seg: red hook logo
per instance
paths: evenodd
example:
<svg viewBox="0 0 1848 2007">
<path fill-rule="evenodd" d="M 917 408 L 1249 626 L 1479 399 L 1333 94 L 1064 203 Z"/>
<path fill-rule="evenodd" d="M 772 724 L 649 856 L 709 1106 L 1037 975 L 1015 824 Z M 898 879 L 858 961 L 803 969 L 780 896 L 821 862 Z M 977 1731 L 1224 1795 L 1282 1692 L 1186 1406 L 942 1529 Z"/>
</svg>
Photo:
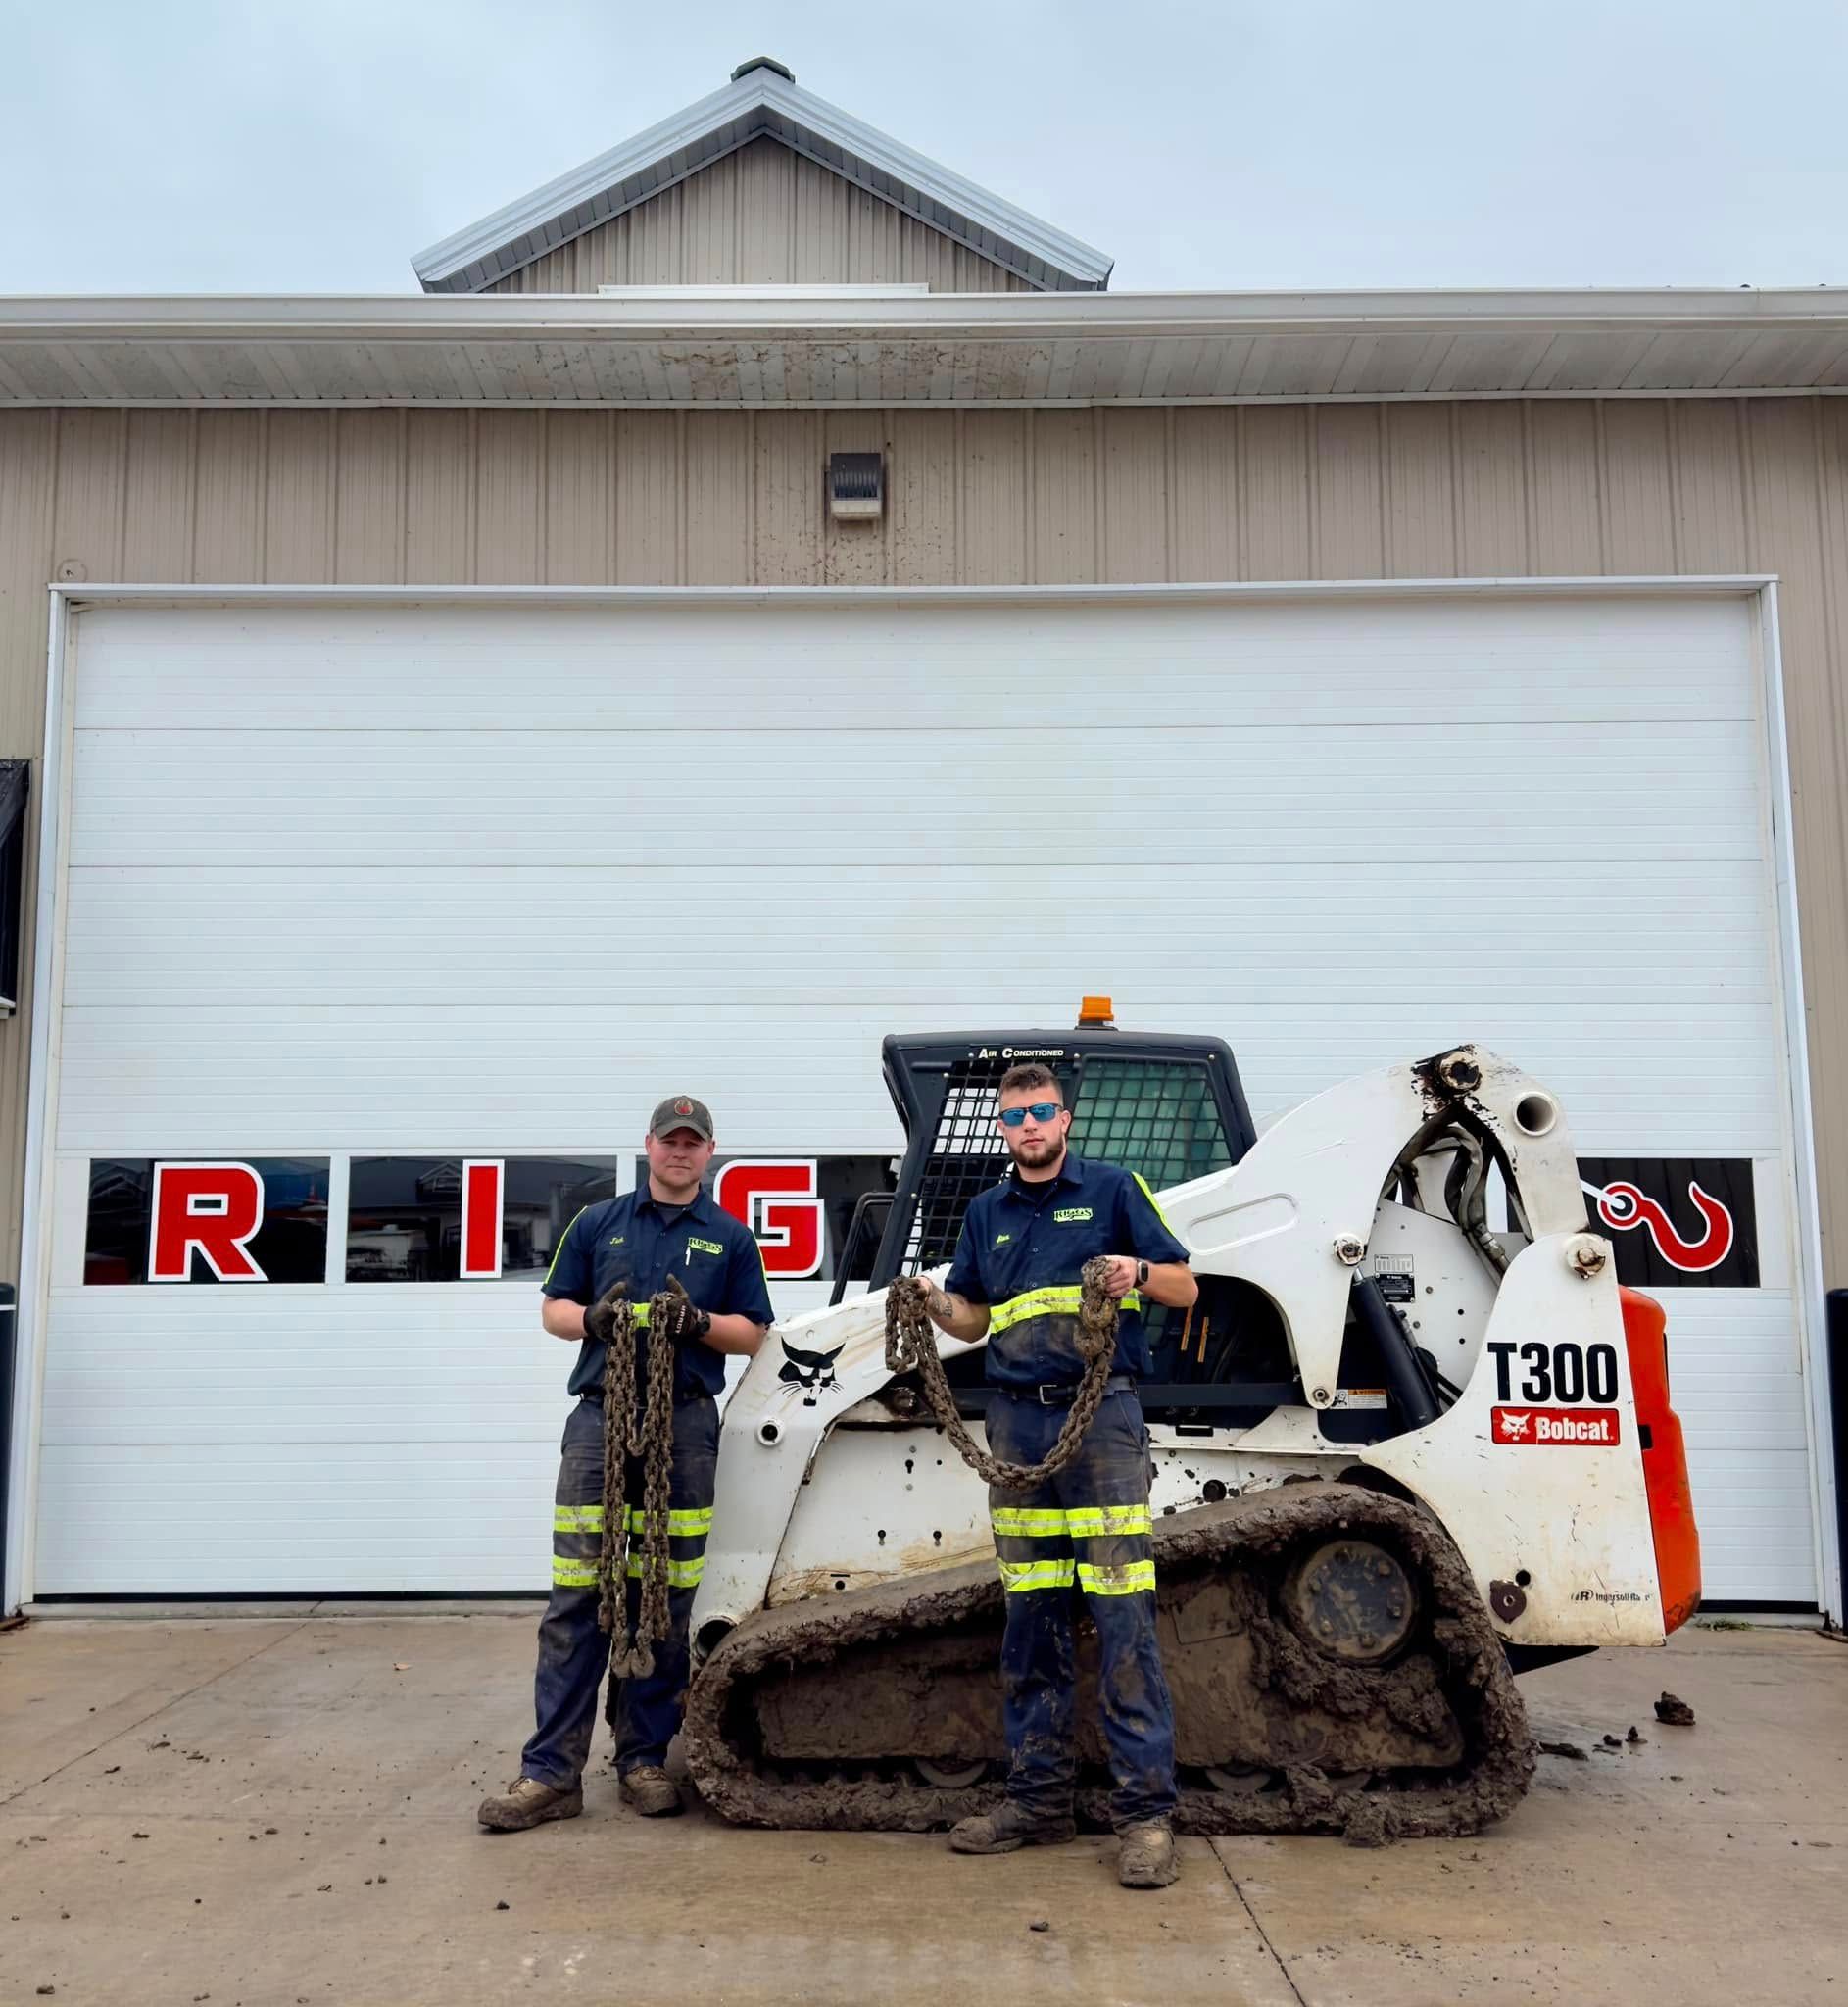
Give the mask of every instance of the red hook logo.
<svg viewBox="0 0 1848 2007">
<path fill-rule="evenodd" d="M 1631 1183 L 1619 1180 L 1596 1192 L 1598 1216 L 1607 1227 L 1620 1232 L 1645 1228 L 1662 1259 L 1682 1272 L 1699 1273 L 1713 1269 L 1726 1260 L 1733 1246 L 1734 1224 L 1730 1211 L 1696 1182 L 1689 1181 L 1689 1198 L 1705 1222 L 1705 1235 L 1697 1242 L 1682 1240 L 1664 1205 Z"/>
</svg>

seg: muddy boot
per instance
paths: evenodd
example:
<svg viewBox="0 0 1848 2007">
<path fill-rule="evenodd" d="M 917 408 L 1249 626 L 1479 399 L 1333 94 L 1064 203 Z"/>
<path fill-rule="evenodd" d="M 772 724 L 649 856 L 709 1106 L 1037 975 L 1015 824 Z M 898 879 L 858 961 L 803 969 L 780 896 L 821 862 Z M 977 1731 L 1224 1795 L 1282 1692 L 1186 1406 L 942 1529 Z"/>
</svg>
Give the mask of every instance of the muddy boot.
<svg viewBox="0 0 1848 2007">
<path fill-rule="evenodd" d="M 678 1816 L 684 1809 L 677 1787 L 661 1767 L 652 1765 L 636 1766 L 620 1778 L 620 1795 L 640 1816 L 651 1818 Z"/>
<path fill-rule="evenodd" d="M 522 1777 L 513 1781 L 503 1794 L 486 1798 L 477 1810 L 478 1824 L 490 1830 L 508 1832 L 525 1830 L 546 1822 L 579 1817 L 583 1807 L 581 1786 L 563 1789 L 553 1788 L 533 1779 Z"/>
<path fill-rule="evenodd" d="M 1178 1877 L 1179 1862 L 1172 1831 L 1165 1822 L 1150 1822 L 1126 1828 L 1120 1837 L 1118 1876 L 1121 1885 L 1128 1887 L 1160 1887 L 1171 1885 Z"/>
<path fill-rule="evenodd" d="M 1009 1799 L 995 1812 L 964 1819 L 951 1829 L 948 1839 L 951 1850 L 969 1854 L 996 1854 L 1009 1852 L 1030 1845 L 1063 1844 L 1076 1838 L 1076 1825 L 1069 1813 L 1062 1818 L 1038 1818 Z"/>
</svg>

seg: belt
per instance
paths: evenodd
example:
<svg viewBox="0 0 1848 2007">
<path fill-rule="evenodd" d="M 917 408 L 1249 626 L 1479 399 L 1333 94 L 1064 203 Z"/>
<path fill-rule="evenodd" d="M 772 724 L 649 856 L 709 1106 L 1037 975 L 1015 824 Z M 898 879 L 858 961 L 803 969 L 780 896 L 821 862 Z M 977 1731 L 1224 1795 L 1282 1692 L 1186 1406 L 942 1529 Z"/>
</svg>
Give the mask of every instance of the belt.
<svg viewBox="0 0 1848 2007">
<path fill-rule="evenodd" d="M 1043 1384 L 1031 1387 L 995 1383 L 995 1391 L 1020 1400 L 1036 1400 L 1044 1406 L 1071 1405 L 1080 1391 L 1081 1382 Z M 1134 1392 L 1138 1383 L 1132 1375 L 1113 1374 L 1104 1383 L 1104 1393 Z"/>
<path fill-rule="evenodd" d="M 677 1386 L 672 1395 L 672 1406 L 679 1407 L 689 1405 L 701 1399 L 716 1398 L 702 1387 L 684 1391 Z M 602 1388 L 584 1390 L 579 1398 L 601 1406 L 605 1405 L 605 1396 Z M 638 1396 L 638 1408 L 643 1404 Z"/>
</svg>

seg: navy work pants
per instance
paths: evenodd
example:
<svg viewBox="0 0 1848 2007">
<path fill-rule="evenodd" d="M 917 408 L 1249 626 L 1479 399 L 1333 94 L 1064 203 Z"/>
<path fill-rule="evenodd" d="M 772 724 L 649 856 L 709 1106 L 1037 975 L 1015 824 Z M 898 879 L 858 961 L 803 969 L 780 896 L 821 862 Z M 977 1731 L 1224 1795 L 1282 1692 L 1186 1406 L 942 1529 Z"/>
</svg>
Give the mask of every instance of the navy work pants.
<svg viewBox="0 0 1848 2007">
<path fill-rule="evenodd" d="M 609 1661 L 612 1640 L 598 1628 L 597 1567 L 604 1528 L 603 1407 L 587 1398 L 576 1405 L 565 1425 L 555 1499 L 553 1588 L 540 1628 L 535 1691 L 536 1728 L 522 1754 L 521 1774 L 558 1788 L 574 1787 L 588 1762 L 600 1689 Z M 674 1408 L 669 1521 L 671 1637 L 655 1644 L 653 1673 L 619 1683 L 613 1713 L 618 1772 L 661 1763 L 680 1721 L 689 1673 L 689 1619 L 704 1560 L 715 1491 L 720 1417 L 714 1400 L 705 1395 Z M 641 1469 L 632 1459 L 625 1470 L 625 1493 L 630 1498 L 627 1607 L 632 1626 L 639 1606 L 643 1524 Z"/>
<path fill-rule="evenodd" d="M 991 1487 L 989 1502 L 1006 1607 L 1001 1665 L 1004 1718 L 1010 1760 L 1007 1794 L 1036 1819 L 1054 1821 L 1070 1816 L 1076 1776 L 1074 1618 L 1079 1596 L 1099 1634 L 1101 1725 L 1113 1781 L 1111 1815 L 1115 1829 L 1170 1818 L 1176 1801 L 1173 1708 L 1156 1640 L 1146 1428 L 1134 1391 L 1107 1394 L 1075 1461 L 1042 1486 L 1021 1493 Z M 1069 1409 L 994 1391 L 986 1412 L 989 1448 L 998 1458 L 1023 1464 L 1038 1463 L 1051 1447 Z"/>
</svg>

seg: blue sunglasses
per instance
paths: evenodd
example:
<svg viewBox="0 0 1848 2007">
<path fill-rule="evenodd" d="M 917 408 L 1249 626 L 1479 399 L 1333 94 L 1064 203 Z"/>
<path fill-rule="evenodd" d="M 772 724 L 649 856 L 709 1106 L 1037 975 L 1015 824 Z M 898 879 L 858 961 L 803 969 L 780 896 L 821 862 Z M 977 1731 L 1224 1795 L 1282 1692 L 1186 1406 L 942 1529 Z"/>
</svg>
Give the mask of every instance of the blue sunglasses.
<svg viewBox="0 0 1848 2007">
<path fill-rule="evenodd" d="M 1045 1101 L 1003 1109 L 998 1112 L 998 1120 L 1001 1126 L 1011 1129 L 1020 1127 L 1029 1113 L 1040 1124 L 1049 1123 L 1061 1109 L 1061 1103 Z"/>
</svg>

